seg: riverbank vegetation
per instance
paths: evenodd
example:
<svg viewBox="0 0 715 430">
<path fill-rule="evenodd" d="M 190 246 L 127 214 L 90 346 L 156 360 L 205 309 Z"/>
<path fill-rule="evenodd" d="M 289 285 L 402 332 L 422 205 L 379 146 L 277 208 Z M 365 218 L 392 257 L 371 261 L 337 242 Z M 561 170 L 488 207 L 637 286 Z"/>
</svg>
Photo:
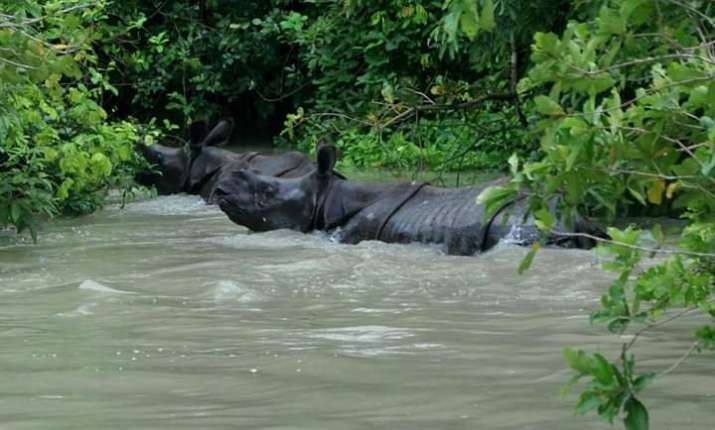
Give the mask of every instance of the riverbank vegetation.
<svg viewBox="0 0 715 430">
<path fill-rule="evenodd" d="M 132 145 L 138 140 L 137 125 L 124 120 L 111 119 L 101 105 L 103 95 L 117 91 L 101 72 L 102 64 L 93 49 L 94 44 L 102 39 L 102 31 L 96 27 L 105 18 L 103 5 L 99 3 L 52 1 L 39 3 L 27 1 L 2 1 L 0 11 L 0 148 L 0 228 L 12 225 L 21 233 L 26 229 L 35 238 L 38 216 L 90 213 L 102 204 L 108 187 L 128 187 L 134 167 L 140 165 Z"/>
<path fill-rule="evenodd" d="M 655 379 L 674 371 L 692 353 L 715 348 L 715 300 L 715 123 L 715 4 L 704 2 L 628 0 L 601 2 L 587 19 L 570 20 L 562 34 L 535 33 L 529 75 L 520 81 L 520 90 L 537 89 L 533 107 L 542 117 L 531 126 L 539 132 L 541 155 L 536 161 L 512 160 L 513 182 L 507 187 L 492 190 L 482 197 L 494 204 L 524 188 L 529 190 L 534 212 L 544 230 L 553 230 L 556 226 L 550 206 L 567 221 L 573 216 L 596 216 L 610 224 L 627 214 L 676 216 L 686 221 L 676 241 L 671 244 L 658 223 L 649 230 L 654 246 L 644 247 L 639 239 L 645 232 L 635 227 L 607 229 L 610 237 L 599 250 L 605 260 L 604 267 L 618 276 L 601 299 L 601 307 L 591 315 L 591 323 L 604 324 L 611 333 L 630 336 L 613 362 L 600 354 L 566 349 L 566 359 L 575 373 L 567 388 L 585 378 L 587 382 L 578 400 L 577 411 L 583 413 L 594 411 L 611 422 L 620 417 L 628 429 L 649 428 L 649 416 L 639 394 Z M 704 316 L 691 334 L 693 342 L 669 368 L 654 369 L 635 359 L 638 342 L 662 325 L 692 313 Z M 523 264 L 526 268 L 538 247 L 534 248 Z M 644 260 L 659 255 L 657 262 Z"/>
<path fill-rule="evenodd" d="M 610 237 L 598 250 L 616 277 L 591 319 L 616 334 L 633 334 L 617 358 L 567 349 L 565 358 L 576 373 L 569 386 L 584 380 L 576 409 L 580 414 L 593 411 L 610 421 L 621 419 L 627 429 L 648 429 L 648 415 L 640 392 L 657 377 L 674 371 L 682 360 L 665 369 L 651 369 L 634 359 L 637 344 L 664 323 L 691 314 L 703 314 L 709 322 L 696 328 L 682 358 L 715 346 L 713 289 L 715 276 L 715 4 L 705 0 L 541 0 L 411 0 L 243 1 L 240 8 L 220 0 L 176 1 L 0 0 L 0 227 L 34 230 L 37 217 L 90 212 L 100 205 L 109 187 L 131 190 L 133 173 L 140 163 L 131 147 L 138 141 L 152 142 L 160 129 L 166 135 L 180 135 L 191 120 L 233 116 L 242 135 L 273 134 L 277 145 L 311 151 L 323 137 L 334 141 L 351 167 L 446 171 L 499 170 L 512 174 L 508 186 L 490 189 L 480 198 L 495 210 L 518 192 L 529 194 L 532 210 L 545 232 L 581 217 L 599 218 L 608 226 L 625 216 L 665 216 L 683 219 L 684 227 L 674 234 L 659 227 L 608 229 Z M 526 270 L 539 249 L 535 245 L 519 269 Z M 643 246 L 644 235 L 654 244 Z"/>
</svg>

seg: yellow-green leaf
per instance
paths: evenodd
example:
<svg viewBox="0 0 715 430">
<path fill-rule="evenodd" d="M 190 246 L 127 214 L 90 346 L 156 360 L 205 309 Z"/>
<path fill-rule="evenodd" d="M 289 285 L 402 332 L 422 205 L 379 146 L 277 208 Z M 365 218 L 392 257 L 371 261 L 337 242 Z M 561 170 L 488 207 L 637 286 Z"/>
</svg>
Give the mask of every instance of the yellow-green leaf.
<svg viewBox="0 0 715 430">
<path fill-rule="evenodd" d="M 535 97 L 534 101 L 536 105 L 536 110 L 540 113 L 545 115 L 556 116 L 564 115 L 564 112 L 561 106 L 555 101 L 548 97 L 544 95 L 539 96 Z"/>
<path fill-rule="evenodd" d="M 648 202 L 658 205 L 662 203 L 663 192 L 665 191 L 666 187 L 665 180 L 660 179 L 652 183 L 647 193 Z"/>
<path fill-rule="evenodd" d="M 462 30 L 469 39 L 472 40 L 475 38 L 479 30 L 479 17 L 473 0 L 466 0 L 464 9 L 460 16 L 460 26 Z"/>
<path fill-rule="evenodd" d="M 484 0 L 481 12 L 480 19 L 480 30 L 490 31 L 496 26 L 494 16 L 494 5 L 492 0 Z"/>
<path fill-rule="evenodd" d="M 535 242 L 525 257 L 521 262 L 518 268 L 518 272 L 521 276 L 525 271 L 529 269 L 533 262 L 535 256 L 541 246 L 539 242 Z"/>
</svg>

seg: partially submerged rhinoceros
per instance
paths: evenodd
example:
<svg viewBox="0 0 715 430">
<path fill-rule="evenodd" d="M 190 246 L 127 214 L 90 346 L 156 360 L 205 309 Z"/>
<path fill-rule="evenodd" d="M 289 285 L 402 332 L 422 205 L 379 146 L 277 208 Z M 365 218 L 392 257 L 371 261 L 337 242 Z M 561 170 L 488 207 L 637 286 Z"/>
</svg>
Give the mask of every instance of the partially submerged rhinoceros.
<svg viewBox="0 0 715 430">
<path fill-rule="evenodd" d="M 170 147 L 158 144 L 148 145 L 139 144 L 138 148 L 149 163 L 154 166 L 154 171 L 144 171 L 137 175 L 137 182 L 143 185 L 156 187 L 158 193 L 163 195 L 183 192 L 200 195 L 209 203 L 214 203 L 214 189 L 220 177 L 230 171 L 250 168 L 265 175 L 280 177 L 300 176 L 312 171 L 314 166 L 306 156 L 298 152 L 290 152 L 271 154 L 255 152 L 237 153 L 217 147 L 228 142 L 233 130 L 233 120 L 221 120 L 209 131 L 205 122 L 194 122 L 190 128 L 190 142 L 183 147 Z"/>
<path fill-rule="evenodd" d="M 540 239 L 540 232 L 529 218 L 522 223 L 527 206 L 524 199 L 517 200 L 493 216 L 487 217 L 483 206 L 476 204 L 476 198 L 485 187 L 440 188 L 421 183 L 376 184 L 347 181 L 332 174 L 336 159 L 336 148 L 324 144 L 318 150 L 316 168 L 302 176 L 291 178 L 280 178 L 263 175 L 245 169 L 233 171 L 217 184 L 216 199 L 220 207 L 232 221 L 255 231 L 264 231 L 284 228 L 308 232 L 314 230 L 336 231 L 336 236 L 341 242 L 353 244 L 366 240 L 402 243 L 418 242 L 443 245 L 448 254 L 469 255 L 489 249 L 502 239 L 508 237 L 516 243 L 528 245 Z M 566 247 L 590 248 L 594 243 L 579 237 L 553 235 L 545 239 L 548 244 Z M 576 223 L 575 230 L 592 233 L 594 229 L 583 223 Z"/>
</svg>

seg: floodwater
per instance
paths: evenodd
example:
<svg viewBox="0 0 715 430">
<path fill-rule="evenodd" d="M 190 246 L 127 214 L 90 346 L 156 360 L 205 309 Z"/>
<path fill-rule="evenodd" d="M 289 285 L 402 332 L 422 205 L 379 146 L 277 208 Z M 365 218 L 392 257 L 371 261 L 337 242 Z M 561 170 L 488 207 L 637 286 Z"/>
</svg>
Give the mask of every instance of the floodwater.
<svg viewBox="0 0 715 430">
<path fill-rule="evenodd" d="M 479 257 L 448 257 L 429 247 L 365 243 L 355 246 L 336 244 L 323 235 L 282 231 L 254 234 L 229 222 L 217 208 L 205 206 L 197 197 L 171 196 L 130 204 L 127 208 L 111 207 L 93 215 L 46 225 L 37 245 L 22 244 L 0 247 L 0 429 L 610 429 L 595 416 L 574 417 L 575 394 L 560 399 L 559 388 L 570 377 L 560 353 L 565 345 L 616 356 L 622 340 L 587 322 L 609 280 L 590 251 L 546 250 L 538 255 L 532 270 L 522 277 L 515 270 L 526 250 L 505 244 Z M 710 355 L 694 357 L 648 389 L 643 399 L 652 412 L 652 429 L 713 429 L 715 365 Z M 687 326 L 673 326 L 646 336 L 636 352 L 646 369 L 665 369 L 688 347 Z"/>
</svg>

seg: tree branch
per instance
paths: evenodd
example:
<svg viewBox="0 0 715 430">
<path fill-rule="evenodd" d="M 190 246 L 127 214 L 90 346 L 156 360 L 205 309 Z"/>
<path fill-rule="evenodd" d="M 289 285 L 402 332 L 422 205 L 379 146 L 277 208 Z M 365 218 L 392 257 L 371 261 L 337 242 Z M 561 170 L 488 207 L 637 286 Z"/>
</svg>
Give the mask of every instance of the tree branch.
<svg viewBox="0 0 715 430">
<path fill-rule="evenodd" d="M 691 346 L 675 363 L 660 373 L 659 376 L 663 376 L 668 374 L 675 370 L 692 355 L 693 352 L 699 347 L 701 343 L 700 341 L 695 341 Z"/>
<path fill-rule="evenodd" d="M 715 258 L 715 254 L 711 253 L 705 253 L 675 249 L 653 248 L 639 246 L 604 238 L 586 233 L 574 232 L 552 231 L 551 233 L 558 236 L 567 237 L 581 237 L 590 239 L 602 243 L 606 243 L 636 250 L 652 253 L 657 253 L 671 255 L 681 255 L 695 257 Z"/>
</svg>

